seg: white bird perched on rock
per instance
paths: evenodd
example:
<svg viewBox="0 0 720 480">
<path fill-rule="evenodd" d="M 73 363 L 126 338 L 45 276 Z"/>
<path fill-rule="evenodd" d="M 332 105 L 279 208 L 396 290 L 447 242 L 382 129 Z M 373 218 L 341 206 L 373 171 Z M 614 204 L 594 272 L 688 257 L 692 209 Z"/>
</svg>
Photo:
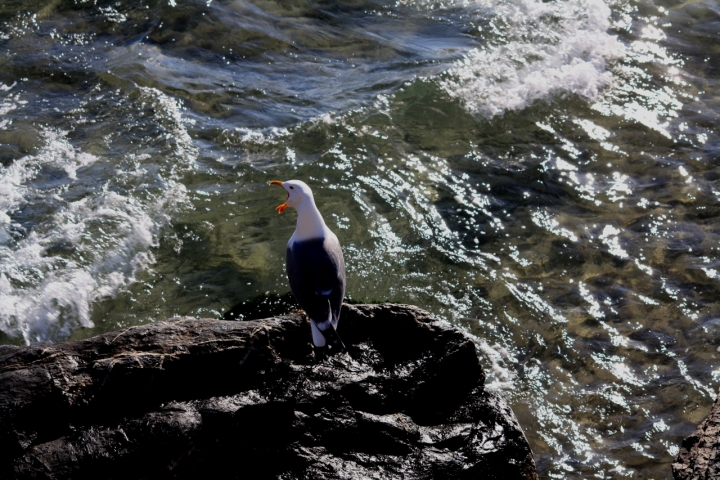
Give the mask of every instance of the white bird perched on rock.
<svg viewBox="0 0 720 480">
<path fill-rule="evenodd" d="M 287 201 L 275 208 L 280 214 L 288 207 L 294 207 L 298 213 L 296 228 L 287 245 L 286 262 L 286 269 L 293 296 L 310 319 L 312 335 L 316 358 L 322 359 L 326 353 L 339 353 L 345 351 L 345 346 L 336 332 L 346 285 L 345 266 L 342 251 L 337 237 L 326 225 L 315 204 L 311 189 L 303 181 L 293 180 L 283 182 L 275 180 L 269 184 L 280 186 L 287 191 Z"/>
</svg>

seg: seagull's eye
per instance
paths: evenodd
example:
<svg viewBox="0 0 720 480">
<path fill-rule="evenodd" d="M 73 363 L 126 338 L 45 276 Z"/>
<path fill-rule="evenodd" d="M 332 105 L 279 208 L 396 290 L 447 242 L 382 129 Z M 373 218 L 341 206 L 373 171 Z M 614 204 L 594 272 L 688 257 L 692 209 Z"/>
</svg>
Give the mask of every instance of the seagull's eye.
<svg viewBox="0 0 720 480">
<path fill-rule="evenodd" d="M 294 189 L 294 187 L 292 186 L 290 186 L 290 189 Z"/>
</svg>

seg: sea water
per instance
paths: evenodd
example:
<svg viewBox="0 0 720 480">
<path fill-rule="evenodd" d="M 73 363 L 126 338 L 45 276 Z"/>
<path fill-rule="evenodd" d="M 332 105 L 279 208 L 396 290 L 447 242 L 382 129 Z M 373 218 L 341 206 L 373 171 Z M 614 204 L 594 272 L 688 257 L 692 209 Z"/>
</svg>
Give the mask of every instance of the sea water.
<svg viewBox="0 0 720 480">
<path fill-rule="evenodd" d="M 413 303 L 462 328 L 474 337 L 490 385 L 508 400 L 527 433 L 542 478 L 671 478 L 670 466 L 684 436 L 708 413 L 720 384 L 720 135 L 720 5 L 717 1 L 493 0 L 347 0 L 273 0 L 1 1 L 0 11 L 0 342 L 22 345 L 76 339 L 178 315 L 218 318 L 237 304 L 287 293 L 284 269 L 285 244 L 294 229 L 295 212 L 275 213 L 285 195 L 268 181 L 300 178 L 312 186 L 319 209 L 344 246 L 350 300 Z"/>
</svg>

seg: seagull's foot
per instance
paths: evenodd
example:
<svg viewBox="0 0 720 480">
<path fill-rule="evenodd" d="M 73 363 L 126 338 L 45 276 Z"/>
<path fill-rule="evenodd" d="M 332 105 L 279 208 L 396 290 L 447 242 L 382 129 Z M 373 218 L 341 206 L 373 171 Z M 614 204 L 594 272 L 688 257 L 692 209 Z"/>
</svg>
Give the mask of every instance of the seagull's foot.
<svg viewBox="0 0 720 480">
<path fill-rule="evenodd" d="M 326 359 L 327 349 L 325 346 L 314 346 L 314 354 L 313 361 L 316 363 L 320 363 L 324 360 Z"/>
<path fill-rule="evenodd" d="M 327 355 L 333 355 L 345 352 L 346 348 L 344 344 L 338 334 L 334 326 L 329 322 L 327 322 L 326 325 L 319 325 L 322 335 L 324 336 L 327 350 Z"/>
<path fill-rule="evenodd" d="M 328 343 L 326 347 L 327 351 L 326 353 L 328 356 L 333 355 L 341 354 L 346 352 L 347 350 L 342 341 L 337 336 L 337 343 Z"/>
</svg>

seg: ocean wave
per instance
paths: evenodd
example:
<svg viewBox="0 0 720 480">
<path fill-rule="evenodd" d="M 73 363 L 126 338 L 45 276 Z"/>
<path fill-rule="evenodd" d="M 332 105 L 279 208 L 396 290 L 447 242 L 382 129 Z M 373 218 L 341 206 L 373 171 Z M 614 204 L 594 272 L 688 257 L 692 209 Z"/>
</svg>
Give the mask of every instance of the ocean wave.
<svg viewBox="0 0 720 480">
<path fill-rule="evenodd" d="M 565 2 L 541 2 L 521 0 L 502 3 L 494 6 L 478 4 L 488 17 L 484 21 L 486 30 L 490 30 L 486 45 L 473 49 L 454 65 L 440 81 L 442 87 L 450 96 L 460 99 L 468 112 L 489 118 L 503 114 L 507 111 L 524 109 L 536 101 L 572 95 L 577 95 L 589 101 L 595 101 L 606 86 L 613 82 L 613 74 L 608 68 L 608 63 L 621 60 L 625 55 L 625 46 L 607 31 L 611 26 L 611 9 L 601 0 L 572 0 Z"/>
<path fill-rule="evenodd" d="M 0 169 L 0 310 L 0 331 L 11 337 L 21 337 L 26 344 L 62 340 L 79 327 L 92 327 L 92 307 L 95 302 L 115 295 L 135 281 L 139 273 L 149 268 L 155 261 L 152 250 L 157 245 L 161 230 L 169 224 L 173 212 L 188 204 L 185 186 L 180 181 L 181 174 L 192 166 L 198 152 L 184 127 L 178 103 L 157 90 L 142 88 L 139 97 L 142 102 L 151 102 L 155 113 L 154 121 L 164 126 L 168 155 L 166 159 L 135 156 L 132 161 L 110 165 L 107 159 L 83 152 L 71 144 L 67 132 L 48 129 L 40 131 L 45 143 L 36 154 L 26 156 Z M 109 168 L 115 172 L 99 187 L 93 170 Z M 168 163 L 164 176 L 154 169 L 141 168 L 142 161 Z M 148 196 L 148 184 L 154 185 Z"/>
</svg>

